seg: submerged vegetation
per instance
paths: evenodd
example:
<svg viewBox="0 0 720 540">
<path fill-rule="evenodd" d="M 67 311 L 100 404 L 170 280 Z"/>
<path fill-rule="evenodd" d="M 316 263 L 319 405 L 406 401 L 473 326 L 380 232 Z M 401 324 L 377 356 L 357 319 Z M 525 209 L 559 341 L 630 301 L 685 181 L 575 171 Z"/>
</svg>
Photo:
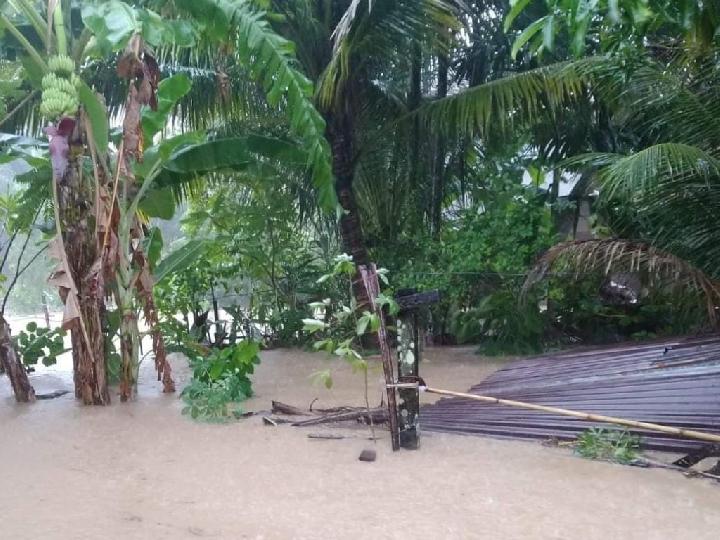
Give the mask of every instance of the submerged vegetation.
<svg viewBox="0 0 720 540">
<path fill-rule="evenodd" d="M 229 347 L 208 352 L 199 350 L 189 356 L 192 373 L 192 379 L 189 385 L 183 390 L 181 395 L 186 404 L 183 413 L 200 420 L 215 422 L 220 422 L 239 416 L 242 412 L 237 404 L 253 395 L 252 387 L 249 377 L 254 372 L 254 366 L 260 362 L 258 354 L 260 349 L 258 342 L 244 341 Z"/>
<path fill-rule="evenodd" d="M 583 433 L 578 437 L 575 449 L 578 454 L 585 458 L 611 461 L 623 464 L 629 464 L 638 459 L 640 446 L 640 438 L 626 430 L 602 428 L 591 428 Z"/>
<path fill-rule="evenodd" d="M 183 395 L 190 416 L 219 421 L 238 412 L 234 404 L 251 395 L 250 377 L 262 347 L 313 345 L 331 351 L 365 371 L 362 335 L 377 328 L 356 268 L 374 262 L 392 276 L 381 297 L 388 306 L 399 289 L 440 290 L 441 301 L 424 311 L 429 340 L 439 344 L 473 344 L 487 354 L 527 354 L 578 343 L 600 343 L 715 330 L 717 323 L 720 233 L 715 216 L 718 179 L 718 12 L 713 3 L 663 0 L 576 1 L 332 0 L 225 0 L 57 1 L 16 0 L 0 3 L 0 162 L 9 185 L 2 201 L 2 289 L 3 361 L 20 401 L 33 399 L 22 367 L 62 352 L 55 330 L 10 338 L 6 315 L 18 290 L 34 290 L 48 258 L 54 261 L 51 283 L 64 307 L 63 327 L 70 332 L 77 398 L 90 405 L 110 402 L 109 384 L 118 382 L 121 400 L 134 398 L 143 339 L 149 342 L 164 392 L 175 391 L 167 353 L 178 351 L 188 355 L 194 376 Z"/>
</svg>

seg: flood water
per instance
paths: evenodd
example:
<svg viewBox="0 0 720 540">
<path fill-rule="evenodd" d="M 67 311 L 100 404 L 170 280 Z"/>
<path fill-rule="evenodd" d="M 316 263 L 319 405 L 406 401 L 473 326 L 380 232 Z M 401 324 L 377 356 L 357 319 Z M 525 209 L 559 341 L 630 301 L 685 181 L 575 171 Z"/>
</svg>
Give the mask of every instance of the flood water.
<svg viewBox="0 0 720 540">
<path fill-rule="evenodd" d="M 568 539 L 717 540 L 720 529 L 720 487 L 705 480 L 689 479 L 670 471 L 641 469 L 579 459 L 569 451 L 531 443 L 437 434 L 423 434 L 421 450 L 391 453 L 387 436 L 373 445 L 365 429 L 267 427 L 258 416 L 228 425 L 197 424 L 179 414 L 183 405 L 176 395 L 163 395 L 146 362 L 137 401 L 103 408 L 80 407 L 70 395 L 28 406 L 14 405 L 6 379 L 0 380 L 0 538 L 18 540 L 45 538 L 55 540 L 220 538 L 225 539 Z M 316 406 L 363 405 L 362 380 L 338 361 L 327 362 L 323 356 L 290 350 L 264 352 L 255 379 L 256 397 L 246 403 L 246 410 L 268 410 L 273 399 L 306 408 L 317 396 Z M 463 392 L 502 364 L 475 356 L 470 348 L 428 349 L 421 373 L 432 386 Z M 31 375 L 38 392 L 71 388 L 71 376 L 63 365 Z M 309 375 L 332 366 L 335 385 L 331 390 L 314 386 Z M 370 403 L 378 403 L 382 390 L 381 371 L 371 373 Z M 343 440 L 310 440 L 306 435 L 324 430 L 347 435 Z M 179 388 L 188 375 L 183 358 L 172 358 Z M 376 463 L 358 462 L 360 450 L 370 447 L 378 451 Z"/>
</svg>

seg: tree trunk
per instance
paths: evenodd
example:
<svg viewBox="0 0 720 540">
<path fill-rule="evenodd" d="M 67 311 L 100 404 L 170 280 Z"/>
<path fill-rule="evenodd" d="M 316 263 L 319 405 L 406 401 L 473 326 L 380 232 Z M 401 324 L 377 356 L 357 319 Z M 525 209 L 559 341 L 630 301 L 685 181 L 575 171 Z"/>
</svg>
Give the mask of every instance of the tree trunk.
<svg viewBox="0 0 720 540">
<path fill-rule="evenodd" d="M 444 135 L 440 134 L 436 137 L 435 152 L 435 159 L 433 175 L 431 218 L 432 232 L 435 237 L 439 237 L 442 221 L 442 205 L 444 198 L 444 189 L 446 170 L 446 147 Z M 441 54 L 438 58 L 438 77 L 437 98 L 442 99 L 447 96 L 448 84 L 448 57 Z"/>
<path fill-rule="evenodd" d="M 110 401 L 107 380 L 101 317 L 103 297 L 102 277 L 98 267 L 98 252 L 94 226 L 94 218 L 91 211 L 94 199 L 93 186 L 89 185 L 91 177 L 81 175 L 77 149 L 72 149 L 64 176 L 57 183 L 58 210 L 65 249 L 72 279 L 77 287 L 81 321 L 74 324 L 71 330 L 72 350 L 74 371 L 75 395 L 87 405 L 107 405 Z M 79 144 L 76 131 L 72 143 Z"/>
<path fill-rule="evenodd" d="M 138 364 L 137 359 L 139 355 L 139 335 L 136 312 L 132 307 L 124 306 L 122 310 L 120 332 L 121 358 L 120 397 L 121 401 L 125 402 L 134 398 L 137 381 L 136 369 Z"/>
<path fill-rule="evenodd" d="M 354 135 L 350 120 L 346 118 L 337 119 L 330 127 L 329 134 L 333 156 L 333 171 L 336 181 L 336 190 L 340 205 L 345 212 L 340 221 L 342 242 L 344 251 L 352 256 L 356 265 L 364 265 L 369 263 L 369 256 L 362 229 L 359 211 L 353 189 L 354 172 L 353 155 L 353 146 Z"/>
<path fill-rule="evenodd" d="M 29 381 L 26 371 L 16 352 L 14 345 L 11 340 L 11 331 L 9 325 L 5 319 L 0 314 L 0 367 L 8 377 L 12 386 L 16 401 L 24 403 L 35 401 L 35 393 L 33 388 Z"/>
<path fill-rule="evenodd" d="M 419 115 L 414 115 L 412 122 L 412 128 L 408 151 L 409 167 L 409 181 L 414 199 L 414 204 L 418 204 L 424 207 L 426 199 L 421 196 L 422 190 L 419 189 L 421 168 L 420 145 L 421 147 L 421 132 Z M 412 54 L 408 96 L 408 111 L 411 112 L 416 110 L 420 106 L 422 98 L 422 52 L 420 47 L 417 43 L 413 48 Z"/>
<path fill-rule="evenodd" d="M 106 405 L 110 403 L 110 397 L 107 382 L 106 367 L 104 353 L 104 338 L 102 333 L 101 312 L 101 305 L 96 299 L 83 297 L 82 286 L 78 284 L 81 297 L 81 314 L 89 340 L 89 348 L 81 328 L 75 327 L 71 330 L 71 338 L 74 372 L 75 392 L 76 398 L 81 399 L 85 405 Z"/>
</svg>

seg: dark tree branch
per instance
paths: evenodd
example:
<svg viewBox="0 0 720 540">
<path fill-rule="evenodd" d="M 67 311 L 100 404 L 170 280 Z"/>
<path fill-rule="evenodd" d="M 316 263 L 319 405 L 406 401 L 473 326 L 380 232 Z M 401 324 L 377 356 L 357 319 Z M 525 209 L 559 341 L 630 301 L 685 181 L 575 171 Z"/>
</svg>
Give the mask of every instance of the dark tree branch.
<svg viewBox="0 0 720 540">
<path fill-rule="evenodd" d="M 22 100 L 18 104 L 18 105 L 5 115 L 5 117 L 0 120 L 0 126 L 2 125 L 15 115 L 16 113 L 32 99 L 36 96 L 37 92 L 38 91 L 34 91 L 29 94 Z"/>
<path fill-rule="evenodd" d="M 32 227 L 26 237 L 21 250 L 18 256 L 14 275 L 12 280 L 6 289 L 0 309 L 0 314 L 4 315 L 7 301 L 11 293 L 19 278 L 36 259 L 47 249 L 47 245 L 40 250 L 23 266 L 21 266 L 23 258 L 32 235 Z M 5 263 L 9 253 L 12 242 L 20 230 L 18 229 L 14 231 L 12 239 L 8 246 L 7 250 L 4 255 L 2 266 L 0 266 L 0 271 Z M 44 206 L 40 205 L 34 215 L 31 223 L 34 225 Z"/>
<path fill-rule="evenodd" d="M 0 263 L 0 274 L 2 271 L 6 263 L 11 249 L 17 236 L 18 232 L 17 230 L 12 233 L 5 247 L 2 260 Z"/>
</svg>

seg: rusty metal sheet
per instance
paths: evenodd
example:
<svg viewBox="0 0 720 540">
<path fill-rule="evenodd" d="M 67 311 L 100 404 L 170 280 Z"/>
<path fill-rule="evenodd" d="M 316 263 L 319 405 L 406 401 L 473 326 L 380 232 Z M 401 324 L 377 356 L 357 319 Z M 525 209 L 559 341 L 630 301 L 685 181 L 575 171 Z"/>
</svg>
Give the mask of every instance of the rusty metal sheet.
<svg viewBox="0 0 720 540">
<path fill-rule="evenodd" d="M 691 339 L 679 339 L 640 344 L 626 344 L 602 348 L 590 348 L 538 356 L 513 362 L 470 389 L 469 393 L 483 395 L 673 426 L 720 434 L 720 336 Z M 568 417 L 457 398 L 446 398 L 421 409 L 421 425 L 424 430 L 507 438 L 572 440 L 583 431 L 597 424 Z M 666 434 L 633 430 L 642 437 L 643 448 L 662 451 L 683 452 L 702 446 L 703 442 L 673 437 Z"/>
</svg>

